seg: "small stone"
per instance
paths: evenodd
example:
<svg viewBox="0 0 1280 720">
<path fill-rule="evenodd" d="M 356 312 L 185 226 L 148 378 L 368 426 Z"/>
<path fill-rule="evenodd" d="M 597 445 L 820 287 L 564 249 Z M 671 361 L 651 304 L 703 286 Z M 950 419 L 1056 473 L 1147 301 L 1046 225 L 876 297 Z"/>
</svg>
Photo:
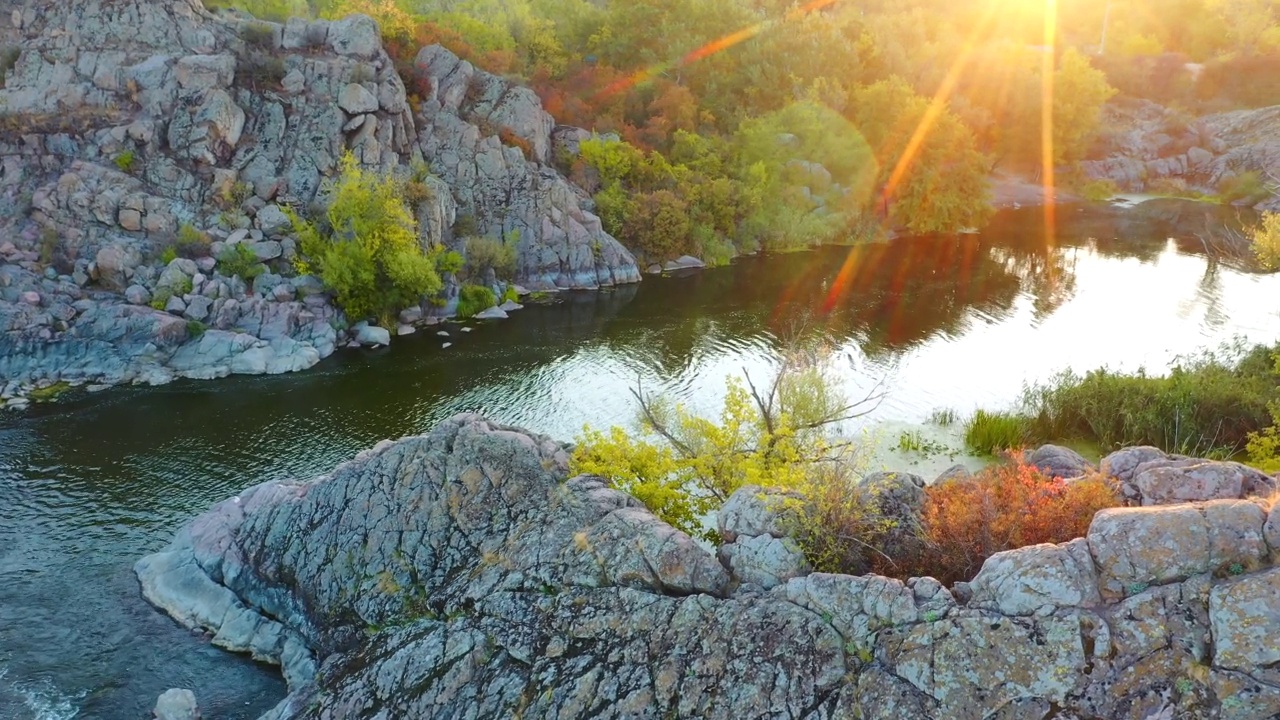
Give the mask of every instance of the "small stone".
<svg viewBox="0 0 1280 720">
<path fill-rule="evenodd" d="M 255 220 L 258 228 L 267 236 L 278 234 L 290 228 L 292 224 L 289 218 L 280 207 L 274 204 L 269 204 L 259 211 Z"/>
<path fill-rule="evenodd" d="M 397 327 L 397 335 L 402 336 L 413 334 L 417 331 L 412 325 L 402 324 Z"/>
<path fill-rule="evenodd" d="M 186 310 L 186 303 L 181 297 L 175 296 L 171 296 L 166 303 L 165 308 L 166 312 L 177 315 L 182 315 Z"/>
<path fill-rule="evenodd" d="M 462 327 L 461 329 L 460 327 L 460 332 L 465 333 L 471 333 L 474 329 L 470 327 Z"/>
<path fill-rule="evenodd" d="M 450 337 L 450 333 L 446 331 L 441 330 L 436 333 L 438 337 Z"/>
<path fill-rule="evenodd" d="M 443 343 L 442 348 L 443 349 L 447 349 L 453 346 L 453 343 L 445 342 L 447 343 Z"/>
<path fill-rule="evenodd" d="M 278 302 L 287 302 L 294 299 L 294 289 L 289 283 L 283 283 L 272 288 L 272 297 Z"/>
<path fill-rule="evenodd" d="M 511 300 L 508 300 L 498 307 L 498 308 L 507 313 L 523 309 L 524 306 Z"/>
<path fill-rule="evenodd" d="M 236 230 L 230 234 L 225 242 L 228 245 L 233 245 L 241 243 L 247 240 L 249 236 L 249 230 L 242 228 Z"/>
<path fill-rule="evenodd" d="M 28 304 L 34 306 L 39 306 L 41 302 L 41 298 L 40 294 L 34 291 L 25 291 L 21 295 L 22 300 Z"/>
</svg>

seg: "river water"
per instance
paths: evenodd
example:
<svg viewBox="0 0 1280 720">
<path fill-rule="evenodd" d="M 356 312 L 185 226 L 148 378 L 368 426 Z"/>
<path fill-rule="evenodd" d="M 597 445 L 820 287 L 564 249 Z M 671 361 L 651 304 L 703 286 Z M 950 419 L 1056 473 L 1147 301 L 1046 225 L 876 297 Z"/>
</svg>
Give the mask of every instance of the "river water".
<svg viewBox="0 0 1280 720">
<path fill-rule="evenodd" d="M 451 333 L 449 350 L 434 332 L 419 332 L 382 351 L 343 351 L 306 374 L 267 378 L 238 378 L 75 396 L 21 415 L 0 415 L 0 719 L 143 718 L 164 688 L 194 688 L 208 718 L 253 718 L 274 704 L 285 691 L 276 671 L 222 652 L 176 625 L 142 601 L 130 566 L 139 556 L 162 547 L 186 520 L 215 502 L 264 479 L 318 474 L 379 440 L 421 432 L 452 413 L 469 409 L 570 440 L 585 425 L 628 423 L 634 414 L 633 387 L 667 391 L 705 410 L 717 407 L 727 374 L 767 375 L 782 341 L 799 333 L 825 338 L 833 350 L 828 359 L 852 394 L 882 383 L 888 394 L 864 424 L 890 426 L 923 423 L 933 410 L 1009 406 L 1024 386 L 1067 368 L 1165 368 L 1176 357 L 1241 337 L 1265 343 L 1280 338 L 1280 276 L 1257 276 L 1205 258 L 1193 231 L 1206 226 L 1203 207 L 1156 207 L 1122 213 L 1066 210 L 1051 243 L 1035 211 L 1003 212 L 983 234 L 955 239 L 905 239 L 881 245 L 742 259 L 731 267 L 609 291 L 568 295 L 553 305 L 526 308 L 509 321 Z"/>
</svg>

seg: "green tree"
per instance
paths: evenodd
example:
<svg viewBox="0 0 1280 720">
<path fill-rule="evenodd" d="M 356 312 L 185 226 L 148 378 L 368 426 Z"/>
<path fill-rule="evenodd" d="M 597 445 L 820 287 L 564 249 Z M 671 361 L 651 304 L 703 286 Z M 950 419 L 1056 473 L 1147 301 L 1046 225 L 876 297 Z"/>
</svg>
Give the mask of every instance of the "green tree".
<svg viewBox="0 0 1280 720">
<path fill-rule="evenodd" d="M 438 270 L 440 264 L 448 259 L 443 248 L 435 247 L 428 254 L 419 245 L 415 220 L 402 199 L 398 181 L 363 170 L 349 152 L 341 161 L 341 172 L 331 190 L 324 229 L 294 214 L 292 219 L 302 253 L 301 270 L 314 272 L 336 295 L 339 304 L 351 319 L 375 316 L 388 325 L 396 312 L 438 292 L 443 286 Z"/>
<path fill-rule="evenodd" d="M 938 114 L 911 155 L 904 160 L 917 130 L 925 124 L 930 102 L 918 95 L 900 78 L 892 78 L 860 89 L 853 98 L 857 125 L 880 157 L 878 183 L 888 197 L 891 220 L 914 234 L 949 233 L 984 225 L 991 213 L 988 197 L 987 161 L 977 150 L 972 132 L 947 108 Z"/>
<path fill-rule="evenodd" d="M 1099 126 L 1102 107 L 1116 92 L 1107 82 L 1105 74 L 1091 66 L 1088 60 L 1072 47 L 1064 52 L 1054 78 L 1053 128 L 1054 160 L 1059 163 L 1071 163 L 1082 159 L 1097 134 Z"/>
</svg>

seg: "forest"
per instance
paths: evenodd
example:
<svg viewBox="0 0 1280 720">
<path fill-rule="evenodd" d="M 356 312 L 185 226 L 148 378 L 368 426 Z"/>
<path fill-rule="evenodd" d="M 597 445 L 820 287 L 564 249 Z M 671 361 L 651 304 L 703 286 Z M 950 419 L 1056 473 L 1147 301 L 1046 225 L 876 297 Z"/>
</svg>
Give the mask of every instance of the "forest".
<svg viewBox="0 0 1280 720">
<path fill-rule="evenodd" d="M 359 11 L 375 18 L 412 95 L 428 92 L 413 82 L 413 62 L 419 47 L 438 42 L 482 68 L 532 85 L 558 122 L 595 132 L 578 158 L 560 158 L 562 169 L 593 194 L 607 230 L 647 258 L 698 255 L 715 265 L 756 249 L 789 250 L 824 242 L 854 241 L 891 229 L 913 234 L 950 233 L 981 227 L 989 216 L 989 177 L 999 170 L 1037 183 L 1056 176 L 1059 186 L 1084 185 L 1073 168 L 1102 134 L 1101 107 L 1118 94 L 1153 100 L 1190 115 L 1280 101 L 1280 27 L 1270 0 L 1147 0 L 1130 4 L 1096 0 L 979 0 L 975 2 L 814 0 L 803 4 L 774 0 L 662 0 L 603 3 L 584 0 L 245 0 L 231 4 L 268 20 L 297 15 L 336 17 Z"/>
</svg>

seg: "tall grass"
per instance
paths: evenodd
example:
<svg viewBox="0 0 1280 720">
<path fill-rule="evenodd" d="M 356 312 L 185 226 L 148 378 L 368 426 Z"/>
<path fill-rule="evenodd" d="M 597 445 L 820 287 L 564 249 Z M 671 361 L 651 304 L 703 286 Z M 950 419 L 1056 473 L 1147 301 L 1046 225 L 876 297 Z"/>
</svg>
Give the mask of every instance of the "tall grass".
<svg viewBox="0 0 1280 720">
<path fill-rule="evenodd" d="M 998 413 L 978 410 L 965 426 L 965 444 L 972 452 L 982 455 L 994 455 L 1001 451 L 1020 448 L 1031 441 L 1031 424 L 1027 417 L 1013 413 Z"/>
<path fill-rule="evenodd" d="M 1250 347 L 1238 344 L 1180 360 L 1167 376 L 1151 376 L 1144 371 L 1128 374 L 1101 369 L 1081 375 L 1068 371 L 1025 391 L 1021 408 L 1015 413 L 978 412 L 966 428 L 966 443 L 974 452 L 989 453 L 1034 443 L 1073 439 L 1090 440 L 1105 448 L 1150 444 L 1170 452 L 1201 456 L 1228 456 L 1245 449 L 1251 435 L 1271 425 L 1272 419 L 1268 406 L 1280 398 L 1273 356 L 1280 348 Z"/>
</svg>

